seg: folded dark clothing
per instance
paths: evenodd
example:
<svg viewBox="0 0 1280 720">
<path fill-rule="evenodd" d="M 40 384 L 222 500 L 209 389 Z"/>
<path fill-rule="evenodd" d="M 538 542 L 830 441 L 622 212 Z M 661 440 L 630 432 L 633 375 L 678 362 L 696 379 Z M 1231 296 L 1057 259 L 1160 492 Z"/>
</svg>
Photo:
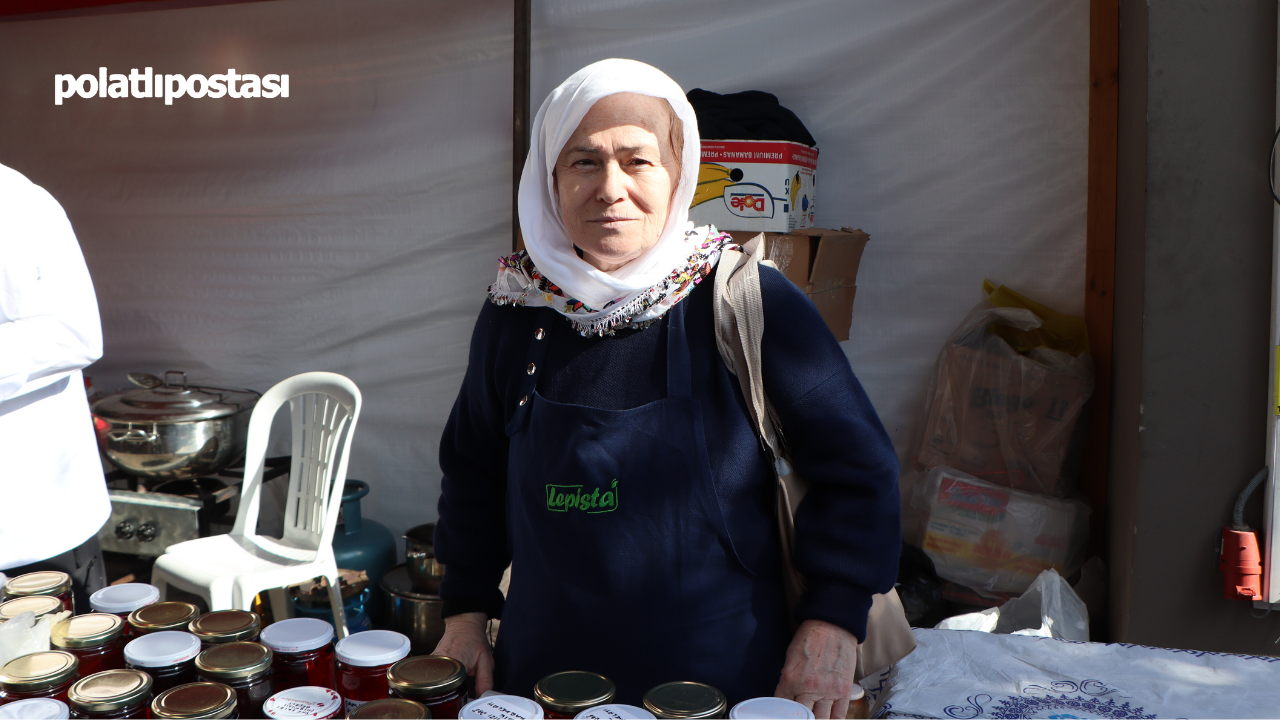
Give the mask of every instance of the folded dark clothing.
<svg viewBox="0 0 1280 720">
<path fill-rule="evenodd" d="M 721 94 L 696 88 L 686 94 L 697 115 L 701 139 L 785 140 L 815 147 L 816 142 L 799 118 L 792 111 L 780 105 L 774 94 L 754 90 L 728 94 Z"/>
</svg>

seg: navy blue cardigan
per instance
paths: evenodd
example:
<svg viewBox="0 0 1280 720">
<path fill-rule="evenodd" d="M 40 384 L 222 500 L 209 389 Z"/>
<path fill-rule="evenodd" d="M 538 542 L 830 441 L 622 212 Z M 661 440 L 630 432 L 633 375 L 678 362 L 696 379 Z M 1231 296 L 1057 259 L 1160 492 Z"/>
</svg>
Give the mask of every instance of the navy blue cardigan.
<svg viewBox="0 0 1280 720">
<path fill-rule="evenodd" d="M 810 618 L 832 622 L 864 640 L 871 595 L 893 588 L 901 544 L 897 457 L 887 435 L 844 354 L 809 299 L 777 270 L 760 268 L 765 320 L 762 355 L 765 390 L 777 413 L 796 469 L 811 487 L 796 516 L 797 543 L 794 560 L 809 586 L 795 612 L 796 623 Z M 485 302 L 473 332 L 467 374 L 439 445 L 443 479 L 434 549 L 447 571 L 440 590 L 446 616 L 475 610 L 500 617 L 502 598 L 497 586 L 510 557 L 505 527 L 504 499 L 509 458 L 505 427 L 517 405 L 523 365 L 541 310 Z M 780 548 L 775 515 L 775 480 L 753 431 L 739 384 L 721 360 L 714 337 L 711 281 L 704 282 L 686 298 L 686 329 L 692 361 L 693 393 L 701 408 L 713 479 L 735 550 L 745 565 L 766 576 L 780 577 Z M 665 397 L 666 318 L 642 330 L 624 330 L 606 337 L 580 337 L 566 320 L 547 327 L 549 344 L 538 391 L 550 400 L 615 410 L 636 407 Z"/>
</svg>

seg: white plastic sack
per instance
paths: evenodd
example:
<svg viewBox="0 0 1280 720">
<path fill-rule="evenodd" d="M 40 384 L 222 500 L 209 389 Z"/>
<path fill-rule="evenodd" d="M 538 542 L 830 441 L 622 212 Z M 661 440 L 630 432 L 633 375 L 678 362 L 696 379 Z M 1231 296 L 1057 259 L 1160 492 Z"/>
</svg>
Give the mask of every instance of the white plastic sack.
<svg viewBox="0 0 1280 720">
<path fill-rule="evenodd" d="M 1089 640 L 1089 626 L 1087 608 L 1066 581 L 1054 569 L 1047 569 L 1039 576 L 1022 596 L 1010 600 L 1001 606 L 945 619 L 937 625 L 937 629 L 967 630 L 1003 634 L 1012 634 L 1082 641 Z"/>
<path fill-rule="evenodd" d="M 51 629 L 58 623 L 71 616 L 69 610 L 42 617 L 37 623 L 33 612 L 23 612 L 6 622 L 0 624 L 0 668 L 11 660 L 32 653 L 50 650 Z"/>
<path fill-rule="evenodd" d="M 1124 644 L 1084 643 L 1057 639 L 916 628 L 917 649 L 896 666 L 863 681 L 873 705 L 873 717 L 980 718 L 1275 718 L 1280 707 L 1280 658 L 1156 648 Z"/>
</svg>

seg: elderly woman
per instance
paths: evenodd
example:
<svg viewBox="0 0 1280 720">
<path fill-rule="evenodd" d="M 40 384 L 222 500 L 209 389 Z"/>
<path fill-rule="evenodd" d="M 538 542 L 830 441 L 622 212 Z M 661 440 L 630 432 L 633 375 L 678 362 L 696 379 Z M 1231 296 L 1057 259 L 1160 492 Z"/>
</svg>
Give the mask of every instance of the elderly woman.
<svg viewBox="0 0 1280 720">
<path fill-rule="evenodd" d="M 491 688 L 529 697 L 537 680 L 559 670 L 591 670 L 614 680 L 619 702 L 638 704 L 648 688 L 685 679 L 710 684 L 735 701 L 774 694 L 804 703 L 819 717 L 843 717 L 872 595 L 894 585 L 900 542 L 896 455 L 844 354 L 807 297 L 778 272 L 762 267 L 765 330 L 762 352 L 765 389 L 789 441 L 793 462 L 812 487 L 797 514 L 795 562 L 809 588 L 791 614 L 784 599 L 772 469 L 756 438 L 738 382 L 719 356 L 714 336 L 711 276 L 721 253 L 736 251 L 728 235 L 687 222 L 701 156 L 695 116 L 679 85 L 651 66 L 628 60 L 606 60 L 581 69 L 550 94 L 536 116 L 518 200 L 526 251 L 503 259 L 472 336 L 467 374 L 441 441 L 442 490 L 435 543 L 447 571 L 442 584 L 447 630 L 436 651 L 463 660 L 481 692 Z M 487 618 L 502 618 L 497 645 L 491 650 L 482 631 Z M 498 584 L 509 563 L 512 577 L 505 601 Z"/>
</svg>

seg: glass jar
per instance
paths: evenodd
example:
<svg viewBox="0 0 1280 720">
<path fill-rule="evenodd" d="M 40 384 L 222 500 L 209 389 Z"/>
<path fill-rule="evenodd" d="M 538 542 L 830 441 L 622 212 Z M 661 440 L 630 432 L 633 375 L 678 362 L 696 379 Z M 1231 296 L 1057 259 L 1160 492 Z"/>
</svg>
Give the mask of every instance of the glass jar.
<svg viewBox="0 0 1280 720">
<path fill-rule="evenodd" d="M 401 698 L 383 698 L 364 703 L 349 714 L 346 718 L 358 720 L 368 720 L 398 718 L 413 720 L 425 720 L 433 717 L 425 706 L 417 702 Z"/>
<path fill-rule="evenodd" d="M 8 580 L 3 589 L 5 596 L 10 599 L 33 596 L 47 596 L 59 598 L 65 610 L 75 613 L 71 578 L 69 574 L 58 571 L 39 571 L 18 576 Z"/>
<path fill-rule="evenodd" d="M 800 703 L 788 699 L 772 697 L 759 697 L 743 701 L 735 705 L 730 711 L 728 717 L 733 720 L 764 720 L 782 718 L 801 720 L 812 720 L 816 717 L 810 710 Z"/>
<path fill-rule="evenodd" d="M 54 648 L 71 653 L 79 659 L 79 675 L 84 678 L 106 670 L 124 669 L 124 640 L 122 634 L 125 623 L 119 616 L 103 613 L 89 613 L 64 620 L 52 629 L 50 641 Z"/>
<path fill-rule="evenodd" d="M 129 614 L 138 609 L 158 602 L 160 595 L 159 589 L 149 584 L 141 583 L 126 583 L 105 587 L 92 594 L 89 599 L 90 606 L 94 612 L 113 614 L 121 617 L 125 624 L 125 638 L 134 637 L 133 629 L 127 622 Z"/>
<path fill-rule="evenodd" d="M 514 695 L 492 694 L 472 701 L 466 704 L 458 714 L 458 719 L 477 720 L 492 718 L 504 718 L 512 720 L 541 720 L 544 716 L 544 712 L 541 706 L 532 700 Z"/>
<path fill-rule="evenodd" d="M 33 596 L 13 599 L 0 604 L 0 623 L 5 622 L 24 612 L 32 612 L 37 620 L 45 616 L 64 611 L 64 606 L 58 598 L 46 596 Z"/>
<path fill-rule="evenodd" d="M 198 677 L 200 681 L 218 682 L 236 690 L 239 713 L 246 718 L 261 718 L 263 703 L 273 694 L 272 675 L 272 651 L 257 642 L 238 641 L 215 645 L 201 652 L 195 662 Z"/>
<path fill-rule="evenodd" d="M 344 709 L 348 714 L 365 702 L 390 697 L 387 673 L 391 666 L 406 657 L 411 649 L 409 639 L 401 633 L 384 630 L 369 630 L 350 635 L 337 643 L 335 650 L 337 661 L 338 691 L 344 699 Z"/>
<path fill-rule="evenodd" d="M 43 651 L 24 655 L 10 661 L 0 671 L 0 687 L 7 701 L 30 698 L 53 698 L 67 703 L 67 691 L 78 678 L 78 661 L 75 656 L 64 651 Z"/>
<path fill-rule="evenodd" d="M 855 683 L 852 689 L 849 706 L 846 716 L 846 720 L 864 720 L 871 717 L 871 709 L 869 699 L 866 695 L 865 689 L 859 684 Z"/>
<path fill-rule="evenodd" d="M 152 718 L 163 719 L 203 720 L 208 719 L 234 719 L 240 717 L 237 711 L 237 693 L 231 688 L 221 683 L 197 682 L 173 687 L 157 695 L 152 702 L 150 708 Z"/>
<path fill-rule="evenodd" d="M 429 655 L 409 658 L 397 662 L 388 669 L 387 674 L 390 695 L 419 702 L 427 707 L 433 718 L 456 718 L 465 700 L 465 688 L 466 670 L 462 663 L 450 657 Z"/>
<path fill-rule="evenodd" d="M 333 689 L 314 686 L 301 686 L 278 692 L 271 696 L 262 707 L 264 716 L 273 720 L 289 720 L 305 718 L 309 720 L 326 720 L 343 717 L 343 703 L 340 695 Z"/>
<path fill-rule="evenodd" d="M 224 610 L 211 612 L 200 616 L 189 624 L 189 632 L 199 636 L 205 649 L 217 644 L 241 641 L 257 641 L 262 624 L 259 616 L 252 612 L 241 610 Z"/>
<path fill-rule="evenodd" d="M 158 602 L 132 611 L 128 617 L 128 622 L 134 636 L 141 636 L 150 633 L 162 631 L 186 631 L 191 621 L 199 616 L 199 609 L 190 603 L 178 602 Z"/>
<path fill-rule="evenodd" d="M 127 643 L 124 651 L 126 667 L 147 672 L 154 680 L 152 692 L 158 694 L 177 686 L 195 682 L 197 677 L 194 662 L 201 649 L 200 639 L 189 632 L 171 631 L 159 631 L 136 638 Z"/>
<path fill-rule="evenodd" d="M 613 682 L 604 676 L 594 673 L 582 671 L 564 671 L 549 675 L 536 682 L 534 690 L 535 700 L 542 706 L 547 718 L 564 719 L 571 719 L 587 708 L 610 703 L 616 695 L 616 688 Z"/>
<path fill-rule="evenodd" d="M 73 684 L 68 693 L 68 701 L 76 718 L 145 718 L 153 684 L 152 678 L 141 670 L 117 669 L 86 676 Z"/>
<path fill-rule="evenodd" d="M 727 699 L 723 693 L 711 686 L 694 682 L 671 682 L 654 687 L 644 695 L 643 706 L 658 718 L 723 718 L 727 707 Z"/>
<path fill-rule="evenodd" d="M 6 705 L 0 703 L 0 720 L 65 720 L 70 717 L 70 710 L 67 704 L 51 698 L 34 698 L 14 701 Z"/>
<path fill-rule="evenodd" d="M 334 628 L 330 623 L 314 618 L 292 618 L 279 621 L 263 629 L 259 641 L 273 651 L 273 685 L 277 692 L 295 687 L 312 686 L 337 690 L 334 648 L 333 644 Z"/>
<path fill-rule="evenodd" d="M 624 704 L 606 704 L 587 709 L 579 713 L 575 718 L 591 720 L 654 720 L 655 716 L 651 712 L 640 707 Z"/>
</svg>

